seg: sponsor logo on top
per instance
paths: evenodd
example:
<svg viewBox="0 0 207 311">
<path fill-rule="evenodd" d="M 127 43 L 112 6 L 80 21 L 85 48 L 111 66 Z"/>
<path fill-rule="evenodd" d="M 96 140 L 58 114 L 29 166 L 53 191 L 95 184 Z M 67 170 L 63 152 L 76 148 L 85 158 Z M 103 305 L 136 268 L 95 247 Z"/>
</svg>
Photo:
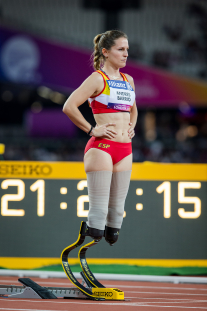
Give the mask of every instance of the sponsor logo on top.
<svg viewBox="0 0 207 311">
<path fill-rule="evenodd" d="M 119 110 L 126 111 L 130 111 L 131 106 L 130 105 L 120 104 L 108 103 L 108 104 L 107 108 Z"/>
<path fill-rule="evenodd" d="M 125 89 L 128 90 L 133 91 L 133 90 L 130 84 L 129 83 L 129 82 L 124 81 L 108 80 L 107 79 L 107 84 L 108 82 L 109 87 L 121 89 Z"/>
<path fill-rule="evenodd" d="M 124 81 L 107 80 L 107 82 L 109 86 L 110 87 L 114 88 L 118 88 L 127 89 L 126 82 Z"/>
<path fill-rule="evenodd" d="M 133 89 L 130 84 L 129 82 L 126 82 L 127 89 L 131 91 L 133 91 Z"/>
</svg>

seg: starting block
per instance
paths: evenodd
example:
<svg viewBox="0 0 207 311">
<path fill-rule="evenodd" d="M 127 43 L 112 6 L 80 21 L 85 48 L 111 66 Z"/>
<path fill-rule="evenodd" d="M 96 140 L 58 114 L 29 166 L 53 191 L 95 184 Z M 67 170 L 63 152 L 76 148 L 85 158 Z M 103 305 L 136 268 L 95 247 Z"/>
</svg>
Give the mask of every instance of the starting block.
<svg viewBox="0 0 207 311">
<path fill-rule="evenodd" d="M 97 296 L 97 298 L 103 298 L 107 300 L 124 300 L 124 292 L 116 288 L 92 288 L 92 292 L 94 296 Z"/>
<path fill-rule="evenodd" d="M 0 297 L 11 298 L 16 298 L 37 299 L 47 299 L 68 298 L 86 298 L 77 288 L 73 288 L 53 287 L 43 287 L 38 284 L 30 279 L 28 278 L 19 278 L 18 281 L 24 285 L 22 286 L 10 285 L 0 285 Z"/>
<path fill-rule="evenodd" d="M 19 278 L 18 281 L 24 286 L 8 285 L 0 285 L 0 298 L 13 298 L 36 299 L 55 299 L 59 298 L 70 299 L 68 298 L 75 299 L 75 298 L 82 299 L 91 299 L 76 287 L 65 288 L 63 287 L 43 287 L 35 282 L 28 278 Z M 95 300 L 124 300 L 124 293 L 117 289 L 111 288 L 91 288 L 91 293 Z"/>
</svg>

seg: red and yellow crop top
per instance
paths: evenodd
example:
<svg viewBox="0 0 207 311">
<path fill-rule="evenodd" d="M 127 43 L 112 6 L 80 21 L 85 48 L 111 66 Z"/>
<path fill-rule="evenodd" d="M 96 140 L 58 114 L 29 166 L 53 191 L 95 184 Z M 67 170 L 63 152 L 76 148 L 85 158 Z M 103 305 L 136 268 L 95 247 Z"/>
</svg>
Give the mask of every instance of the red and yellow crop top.
<svg viewBox="0 0 207 311">
<path fill-rule="evenodd" d="M 123 81 L 114 80 L 110 80 L 107 75 L 100 70 L 95 72 L 97 72 L 101 74 L 103 78 L 104 82 L 104 87 L 102 91 L 97 95 L 88 99 L 89 105 L 92 109 L 93 114 L 108 113 L 113 113 L 121 111 L 124 112 L 130 112 L 132 106 L 133 106 L 135 99 L 135 93 L 133 89 L 128 81 L 126 77 L 123 73 L 119 73 L 123 76 Z"/>
</svg>

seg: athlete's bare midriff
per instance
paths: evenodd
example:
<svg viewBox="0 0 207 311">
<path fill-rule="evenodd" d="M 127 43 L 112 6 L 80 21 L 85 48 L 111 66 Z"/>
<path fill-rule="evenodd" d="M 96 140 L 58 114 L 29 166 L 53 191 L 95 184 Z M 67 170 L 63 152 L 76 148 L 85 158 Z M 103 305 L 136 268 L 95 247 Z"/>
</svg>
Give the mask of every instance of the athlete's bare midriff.
<svg viewBox="0 0 207 311">
<path fill-rule="evenodd" d="M 117 134 L 114 138 L 109 139 L 108 137 L 107 139 L 118 142 L 127 143 L 131 142 L 131 140 L 128 135 L 128 131 L 130 127 L 129 125 L 130 119 L 130 113 L 126 112 L 118 112 L 114 113 L 108 113 L 94 114 L 94 116 L 96 123 L 99 126 L 108 123 L 114 123 L 117 125 L 113 126 L 112 126 L 107 127 L 114 130 L 118 133 Z"/>
</svg>

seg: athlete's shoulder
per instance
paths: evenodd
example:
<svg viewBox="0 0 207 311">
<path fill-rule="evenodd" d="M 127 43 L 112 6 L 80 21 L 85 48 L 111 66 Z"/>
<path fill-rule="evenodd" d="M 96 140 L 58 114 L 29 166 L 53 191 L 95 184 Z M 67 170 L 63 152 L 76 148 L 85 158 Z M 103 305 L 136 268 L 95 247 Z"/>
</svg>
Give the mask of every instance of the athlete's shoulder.
<svg viewBox="0 0 207 311">
<path fill-rule="evenodd" d="M 91 76 L 98 77 L 102 77 L 102 73 L 101 75 L 100 71 L 94 71 L 91 75 Z"/>
<path fill-rule="evenodd" d="M 128 74 L 124 73 L 124 74 L 128 80 L 129 82 L 133 82 L 134 81 L 132 76 L 131 76 Z"/>
<path fill-rule="evenodd" d="M 102 81 L 103 81 L 103 77 L 102 76 L 99 72 L 95 71 L 90 75 L 90 78 L 95 81 L 99 81 L 97 82 Z"/>
<path fill-rule="evenodd" d="M 94 71 L 95 72 L 91 73 L 90 77 L 89 75 L 88 77 L 85 81 L 89 83 L 92 83 L 94 85 L 98 85 L 103 82 L 103 77 L 98 72 Z"/>
<path fill-rule="evenodd" d="M 133 88 L 135 88 L 134 83 L 133 77 L 128 74 L 124 73 L 124 74 Z"/>
</svg>

